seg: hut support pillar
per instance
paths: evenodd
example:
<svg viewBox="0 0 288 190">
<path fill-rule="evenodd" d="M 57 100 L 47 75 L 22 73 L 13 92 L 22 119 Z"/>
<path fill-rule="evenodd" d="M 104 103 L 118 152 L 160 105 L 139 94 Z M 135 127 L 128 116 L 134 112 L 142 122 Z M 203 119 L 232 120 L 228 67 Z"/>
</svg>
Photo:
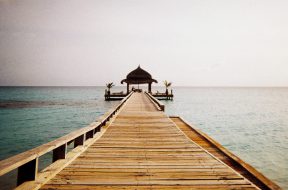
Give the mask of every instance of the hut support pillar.
<svg viewBox="0 0 288 190">
<path fill-rule="evenodd" d="M 152 92 L 151 89 L 152 83 L 148 83 L 148 92 L 151 93 Z"/>
<path fill-rule="evenodd" d="M 127 83 L 127 96 L 129 93 L 129 83 Z"/>
</svg>

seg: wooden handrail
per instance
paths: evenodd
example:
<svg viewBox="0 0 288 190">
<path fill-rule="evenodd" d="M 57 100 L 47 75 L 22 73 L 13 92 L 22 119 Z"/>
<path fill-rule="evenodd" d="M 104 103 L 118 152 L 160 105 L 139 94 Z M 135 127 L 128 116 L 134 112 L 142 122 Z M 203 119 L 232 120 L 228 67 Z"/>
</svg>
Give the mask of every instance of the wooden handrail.
<svg viewBox="0 0 288 190">
<path fill-rule="evenodd" d="M 112 109 L 111 110 L 107 116 L 102 119 L 102 121 L 100 121 L 102 125 L 105 125 L 108 120 L 109 122 L 109 120 L 111 117 L 111 115 L 114 115 L 122 106 L 128 99 L 133 93 L 133 91 L 131 91 L 125 98 L 121 100 L 120 104 L 117 105 L 116 108 Z"/>
<path fill-rule="evenodd" d="M 9 172 L 30 161 L 47 153 L 59 147 L 64 144 L 65 144 L 74 139 L 97 127 L 99 127 L 100 123 L 101 122 L 95 122 L 86 127 L 79 129 L 59 138 L 55 140 L 39 146 L 22 153 L 16 155 L 7 159 L 0 161 L 0 176 L 4 175 L 4 174 Z"/>
<path fill-rule="evenodd" d="M 152 102 L 153 102 L 159 107 L 161 111 L 165 111 L 165 105 L 157 99 L 154 97 L 152 97 L 154 96 L 149 93 L 145 92 L 145 93 L 149 98 Z"/>
<path fill-rule="evenodd" d="M 94 134 L 100 131 L 102 126 L 105 126 L 106 124 L 115 114 L 123 105 L 134 92 L 131 92 L 112 110 L 100 121 L 91 123 L 89 126 L 79 129 L 57 139 L 37 147 L 16 155 L 1 161 L 0 162 L 0 176 L 1 176 L 13 170 L 18 168 L 17 186 L 26 181 L 35 180 L 38 169 L 38 158 L 46 154 L 51 151 L 53 151 L 53 162 L 59 159 L 64 159 L 67 151 L 67 144 L 74 142 L 74 148 L 80 145 L 83 145 L 86 140 L 94 137 Z"/>
</svg>

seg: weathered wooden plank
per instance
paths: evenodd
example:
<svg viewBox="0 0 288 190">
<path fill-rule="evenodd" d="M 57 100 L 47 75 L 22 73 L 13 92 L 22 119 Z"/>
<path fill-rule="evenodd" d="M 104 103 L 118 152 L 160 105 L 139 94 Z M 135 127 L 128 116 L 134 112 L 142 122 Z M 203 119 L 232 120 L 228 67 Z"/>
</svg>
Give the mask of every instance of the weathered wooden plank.
<svg viewBox="0 0 288 190">
<path fill-rule="evenodd" d="M 164 190 L 171 189 L 171 186 L 159 185 L 155 186 L 149 185 L 148 186 L 140 185 L 135 186 L 131 185 L 127 186 L 128 185 L 119 185 L 115 186 L 107 185 L 99 185 L 95 186 L 87 185 L 69 185 L 71 184 L 64 185 L 60 185 L 48 184 L 42 189 L 45 190 L 52 190 L 50 189 L 57 190 L 104 190 L 102 189 L 109 190 L 146 190 L 148 189 L 153 190 L 157 189 L 158 190 Z M 211 190 L 224 190 L 222 189 L 229 190 L 251 190 L 255 188 L 250 185 L 238 185 L 221 184 L 217 185 L 199 185 L 181 185 L 173 186 L 173 189 L 178 190 L 204 190 L 202 189 Z"/>
<path fill-rule="evenodd" d="M 223 179 L 224 180 L 218 179 L 201 179 L 197 180 L 193 179 L 189 180 L 190 179 L 154 179 L 149 176 L 126 177 L 124 176 L 119 177 L 105 176 L 99 175 L 101 176 L 86 176 L 82 178 L 76 177 L 75 178 L 71 177 L 67 179 L 67 177 L 59 178 L 54 178 L 47 183 L 48 184 L 73 184 L 80 185 L 78 184 L 101 185 L 169 185 L 173 186 L 182 185 L 208 185 L 206 184 L 213 185 L 223 184 L 238 185 L 247 185 L 251 184 L 249 182 L 242 179 L 233 179 L 229 180 Z"/>
<path fill-rule="evenodd" d="M 228 167 L 221 165 L 212 165 L 214 166 L 208 165 L 186 165 L 163 165 L 165 164 L 159 165 L 144 165 L 146 164 L 139 165 L 138 163 L 134 164 L 128 163 L 129 164 L 121 163 L 114 164 L 108 163 L 104 164 L 98 165 L 73 164 L 69 165 L 69 168 L 125 168 L 123 169 L 130 168 L 137 168 L 156 169 L 166 168 L 175 169 L 173 168 L 182 169 L 210 169 L 212 170 L 221 168 L 224 169 Z"/>
<path fill-rule="evenodd" d="M 197 172 L 210 173 L 233 173 L 234 175 L 234 172 L 229 169 L 225 168 L 213 168 L 215 169 L 207 168 L 150 168 L 149 170 L 151 173 L 156 172 L 154 173 L 159 173 L 164 172 L 162 173 L 173 172 L 192 172 L 199 173 Z M 72 171 L 79 172 L 121 172 L 147 172 L 147 169 L 145 168 L 112 168 L 114 167 L 106 168 L 72 168 L 68 166 L 61 172 L 68 172 Z"/>
</svg>

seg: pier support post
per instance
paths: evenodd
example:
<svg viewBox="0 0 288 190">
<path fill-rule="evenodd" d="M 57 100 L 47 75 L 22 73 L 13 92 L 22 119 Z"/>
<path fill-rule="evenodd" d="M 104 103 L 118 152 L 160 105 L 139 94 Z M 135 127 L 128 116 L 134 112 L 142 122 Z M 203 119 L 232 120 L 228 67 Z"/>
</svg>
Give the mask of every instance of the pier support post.
<svg viewBox="0 0 288 190">
<path fill-rule="evenodd" d="M 18 170 L 17 182 L 17 186 L 27 181 L 31 181 L 35 180 L 38 172 L 38 158 L 35 159 L 19 167 Z"/>
</svg>

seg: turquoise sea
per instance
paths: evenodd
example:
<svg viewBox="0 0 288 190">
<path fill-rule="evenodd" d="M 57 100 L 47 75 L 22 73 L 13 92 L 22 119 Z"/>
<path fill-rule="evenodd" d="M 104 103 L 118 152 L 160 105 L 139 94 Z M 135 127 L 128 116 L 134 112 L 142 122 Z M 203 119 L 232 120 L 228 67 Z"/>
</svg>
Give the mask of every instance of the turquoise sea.
<svg viewBox="0 0 288 190">
<path fill-rule="evenodd" d="M 256 168 L 285 189 L 288 189 L 288 88 L 208 88 L 174 87 L 173 90 L 175 97 L 173 101 L 162 101 L 166 106 L 166 114 L 181 116 L 195 126 L 209 135 L 231 151 Z M 117 105 L 119 101 L 105 102 L 103 96 L 105 88 L 101 87 L 0 87 L 0 159 L 4 159 L 60 137 L 76 129 L 86 126 L 113 106 Z M 0 178 L 0 187 L 8 187 L 6 183 L 12 183 L 12 175 L 5 178 L 5 176 Z M 111 91 L 125 91 L 125 87 L 115 87 Z M 158 87 L 153 89 L 164 92 L 164 88 Z"/>
</svg>

